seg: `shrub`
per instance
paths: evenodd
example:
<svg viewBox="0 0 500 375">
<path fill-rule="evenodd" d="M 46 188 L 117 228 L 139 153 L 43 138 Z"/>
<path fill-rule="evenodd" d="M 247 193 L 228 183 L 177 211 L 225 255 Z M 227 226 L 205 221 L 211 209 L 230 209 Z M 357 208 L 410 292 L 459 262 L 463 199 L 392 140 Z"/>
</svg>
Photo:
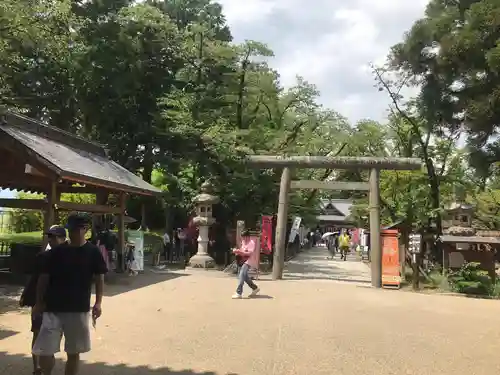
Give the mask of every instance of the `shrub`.
<svg viewBox="0 0 500 375">
<path fill-rule="evenodd" d="M 495 286 L 492 279 L 489 275 L 487 271 L 482 270 L 480 267 L 480 263 L 471 262 L 465 264 L 457 271 L 450 273 L 448 278 L 450 285 L 454 291 L 465 294 L 486 295 L 490 296 L 494 294 Z"/>
</svg>

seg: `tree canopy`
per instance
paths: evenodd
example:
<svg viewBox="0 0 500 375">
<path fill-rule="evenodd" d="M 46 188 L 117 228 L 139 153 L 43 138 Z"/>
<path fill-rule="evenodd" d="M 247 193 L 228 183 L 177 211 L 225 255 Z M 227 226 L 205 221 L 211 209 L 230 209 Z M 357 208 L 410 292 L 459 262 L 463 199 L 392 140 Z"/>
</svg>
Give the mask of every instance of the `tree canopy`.
<svg viewBox="0 0 500 375">
<path fill-rule="evenodd" d="M 439 233 L 443 207 L 453 199 L 456 185 L 467 187 L 468 199 L 478 202 L 478 226 L 498 229 L 497 208 L 500 173 L 495 163 L 500 161 L 500 145 L 496 137 L 500 114 L 498 107 L 500 1 L 495 0 L 467 1 L 431 0 L 424 17 L 412 26 L 401 42 L 390 50 L 388 65 L 373 68 L 377 85 L 391 100 L 390 117 L 383 123 L 367 120 L 352 124 L 334 109 L 319 105 L 319 92 L 314 85 L 299 76 L 292 87 L 283 87 L 278 73 L 267 64 L 274 55 L 268 45 L 252 40 L 234 44 L 221 6 L 212 0 L 152 0 L 141 2 L 126 0 L 3 0 L 0 5 L 0 103 L 45 122 L 107 145 L 113 158 L 130 170 L 164 190 L 161 204 L 148 204 L 149 226 L 181 226 L 192 209 L 191 201 L 204 180 L 211 179 L 223 201 L 218 216 L 225 223 L 234 223 L 236 218 L 254 223 L 261 214 L 273 214 L 276 209 L 279 175 L 273 170 L 250 170 L 240 159 L 247 154 L 276 154 L 421 157 L 425 167 L 423 171 L 403 172 L 384 171 L 381 176 L 382 220 L 387 223 L 403 220 L 414 226 L 436 227 Z M 361 224 L 366 224 L 366 197 L 358 193 L 297 191 L 292 198 L 292 214 L 313 218 L 316 213 L 318 198 L 331 196 L 356 199 L 352 216 Z M 365 171 L 296 170 L 294 179 L 360 181 L 368 179 Z M 408 85 L 418 91 L 415 98 L 402 98 L 401 93 Z M 132 200 L 128 211 L 140 217 L 138 200 Z M 467 130 L 467 146 L 459 135 Z"/>
</svg>

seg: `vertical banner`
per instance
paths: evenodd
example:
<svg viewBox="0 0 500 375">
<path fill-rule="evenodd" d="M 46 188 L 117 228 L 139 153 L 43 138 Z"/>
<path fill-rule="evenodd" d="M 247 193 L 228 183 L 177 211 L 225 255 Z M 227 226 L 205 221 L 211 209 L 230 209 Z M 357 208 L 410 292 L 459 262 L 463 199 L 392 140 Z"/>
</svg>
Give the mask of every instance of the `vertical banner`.
<svg viewBox="0 0 500 375">
<path fill-rule="evenodd" d="M 401 281 L 400 266 L 399 251 L 398 230 L 381 230 L 382 254 L 382 287 L 399 288 Z"/>
<path fill-rule="evenodd" d="M 271 216 L 262 216 L 261 237 L 261 247 L 260 245 L 261 251 L 265 254 L 270 254 L 272 251 L 272 221 L 273 217 Z"/>
<path fill-rule="evenodd" d="M 289 237 L 288 241 L 289 243 L 293 243 L 295 239 L 295 238 L 298 234 L 301 222 L 301 218 L 299 217 L 295 217 L 293 222 Z"/>
<path fill-rule="evenodd" d="M 351 242 L 356 245 L 359 245 L 359 230 L 360 229 L 356 228 L 351 231 Z"/>
</svg>

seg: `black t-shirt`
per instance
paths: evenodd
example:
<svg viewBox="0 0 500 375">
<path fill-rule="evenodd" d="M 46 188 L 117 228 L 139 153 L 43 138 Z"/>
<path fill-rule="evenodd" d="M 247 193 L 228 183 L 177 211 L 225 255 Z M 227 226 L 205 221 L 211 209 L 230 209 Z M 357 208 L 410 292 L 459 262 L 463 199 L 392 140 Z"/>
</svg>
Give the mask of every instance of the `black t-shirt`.
<svg viewBox="0 0 500 375">
<path fill-rule="evenodd" d="M 97 239 L 100 243 L 100 244 L 104 245 L 107 250 L 110 251 L 114 250 L 116 243 L 116 238 L 112 232 L 108 231 L 102 231 L 97 235 Z"/>
<path fill-rule="evenodd" d="M 45 258 L 50 250 L 46 250 L 48 251 L 43 251 L 37 254 L 35 261 L 35 268 L 32 275 L 29 280 L 22 294 L 21 298 L 23 301 L 25 306 L 33 307 L 36 303 L 36 291 L 38 278 L 43 266 Z"/>
<path fill-rule="evenodd" d="M 43 258 L 41 273 L 49 275 L 49 282 L 45 299 L 47 312 L 86 312 L 90 311 L 90 304 L 92 284 L 95 276 L 105 274 L 107 270 L 106 264 L 99 249 L 94 245 L 88 242 L 80 247 L 74 247 L 69 244 L 64 244 L 51 249 Z"/>
</svg>

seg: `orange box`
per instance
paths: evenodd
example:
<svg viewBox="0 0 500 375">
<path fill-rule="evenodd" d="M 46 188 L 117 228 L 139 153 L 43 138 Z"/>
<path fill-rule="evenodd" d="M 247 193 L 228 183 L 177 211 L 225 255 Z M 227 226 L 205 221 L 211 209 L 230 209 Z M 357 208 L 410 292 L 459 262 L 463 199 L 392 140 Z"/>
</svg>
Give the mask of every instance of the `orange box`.
<svg viewBox="0 0 500 375">
<path fill-rule="evenodd" d="M 382 286 L 390 288 L 400 288 L 401 281 L 399 251 L 398 230 L 381 230 L 382 254 Z"/>
</svg>

